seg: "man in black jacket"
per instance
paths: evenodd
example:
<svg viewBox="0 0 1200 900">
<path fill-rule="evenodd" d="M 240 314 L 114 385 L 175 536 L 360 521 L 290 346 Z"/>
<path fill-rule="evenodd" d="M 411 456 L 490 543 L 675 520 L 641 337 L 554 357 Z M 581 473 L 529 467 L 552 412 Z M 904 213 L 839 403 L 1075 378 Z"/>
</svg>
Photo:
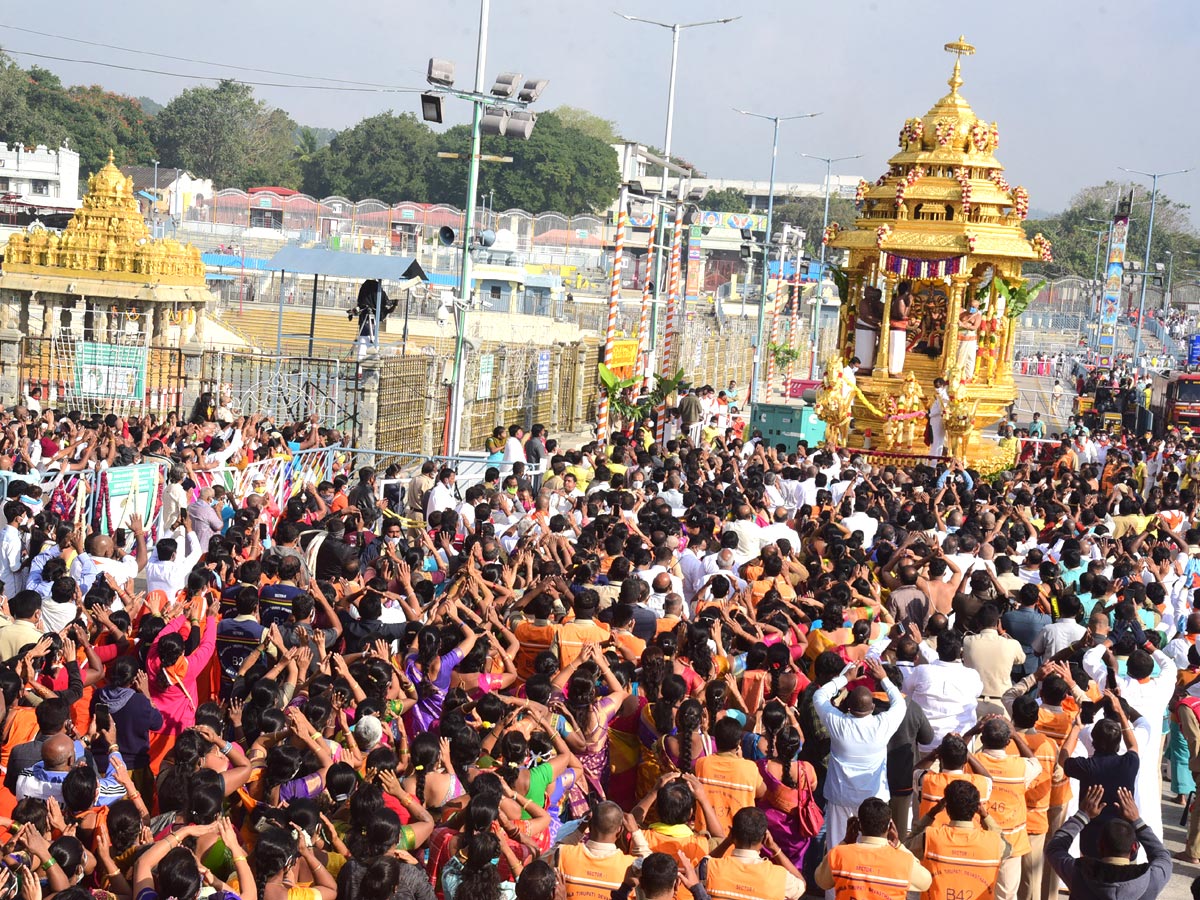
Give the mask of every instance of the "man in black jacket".
<svg viewBox="0 0 1200 900">
<path fill-rule="evenodd" d="M 1070 892 L 1072 900 L 1153 900 L 1168 882 L 1173 868 L 1170 855 L 1154 832 L 1142 821 L 1132 793 L 1124 788 L 1118 789 L 1118 802 L 1114 804 L 1120 815 L 1104 823 L 1099 838 L 1099 857 L 1074 858 L 1070 854 L 1071 844 L 1087 824 L 1102 813 L 1104 789 L 1101 785 L 1093 785 L 1084 796 L 1078 812 L 1067 820 L 1046 845 L 1045 852 L 1048 861 Z M 1134 863 L 1139 842 L 1146 852 L 1147 863 Z"/>
</svg>

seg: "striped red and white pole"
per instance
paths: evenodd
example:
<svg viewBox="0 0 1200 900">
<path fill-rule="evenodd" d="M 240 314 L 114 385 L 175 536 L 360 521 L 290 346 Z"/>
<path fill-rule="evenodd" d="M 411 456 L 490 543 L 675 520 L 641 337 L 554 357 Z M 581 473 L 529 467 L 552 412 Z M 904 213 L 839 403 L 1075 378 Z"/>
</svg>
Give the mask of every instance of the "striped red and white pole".
<svg viewBox="0 0 1200 900">
<path fill-rule="evenodd" d="M 800 288 L 798 279 L 794 276 L 790 284 L 791 310 L 789 337 L 789 346 L 794 352 L 798 346 L 799 313 L 800 301 Z M 786 397 L 787 393 L 787 385 L 793 379 L 795 372 L 795 353 L 788 364 L 786 378 L 782 392 Z"/>
<path fill-rule="evenodd" d="M 678 346 L 678 299 L 680 283 L 683 205 L 677 203 L 672 238 L 667 300 L 666 323 L 664 338 L 663 361 L 659 371 L 665 376 L 670 378 L 678 367 Z M 665 422 L 666 403 L 665 399 L 659 403 L 657 411 L 657 440 L 662 441 Z"/>
<path fill-rule="evenodd" d="M 775 369 L 775 357 L 771 347 L 778 345 L 779 315 L 779 293 L 777 289 L 775 300 L 772 306 L 767 353 L 767 369 L 765 383 L 765 397 L 769 400 Z"/>
<path fill-rule="evenodd" d="M 651 227 L 645 264 L 646 268 L 641 301 L 638 334 L 638 372 L 642 380 L 641 388 L 643 393 L 649 393 L 651 386 L 652 376 L 649 363 L 651 345 L 649 331 L 651 292 L 653 281 L 653 270 L 655 254 L 654 235 L 655 229 Z"/>
<path fill-rule="evenodd" d="M 617 320 L 619 311 L 619 298 L 627 216 L 626 208 L 627 188 L 622 186 L 618 202 L 617 223 L 612 264 L 608 314 L 603 358 L 607 365 L 611 360 L 616 333 Z M 604 441 L 608 439 L 610 413 L 607 393 L 601 392 L 598 412 L 597 435 L 599 440 Z"/>
</svg>

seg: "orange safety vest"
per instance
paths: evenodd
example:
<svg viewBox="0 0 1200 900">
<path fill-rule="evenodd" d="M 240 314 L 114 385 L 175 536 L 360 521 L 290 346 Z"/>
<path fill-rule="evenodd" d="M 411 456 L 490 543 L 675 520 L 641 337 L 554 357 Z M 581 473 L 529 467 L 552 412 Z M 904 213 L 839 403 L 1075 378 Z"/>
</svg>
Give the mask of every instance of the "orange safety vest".
<svg viewBox="0 0 1200 900">
<path fill-rule="evenodd" d="M 727 857 L 709 859 L 705 886 L 712 900 L 782 900 L 786 887 L 786 870 L 770 862 L 755 862 Z"/>
<path fill-rule="evenodd" d="M 1048 736 L 1035 732 L 1024 734 L 1026 742 L 1041 764 L 1043 773 L 1035 782 L 1026 789 L 1025 798 L 1027 809 L 1027 832 L 1032 835 L 1046 834 L 1048 830 L 1048 811 L 1053 777 L 1057 762 L 1058 747 Z"/>
<path fill-rule="evenodd" d="M 656 831 L 651 827 L 643 829 L 642 833 L 651 851 L 664 853 L 674 859 L 678 859 L 677 853 L 682 852 L 695 868 L 699 868 L 701 860 L 708 855 L 709 843 L 707 836 L 692 834 L 687 837 L 679 837 Z M 692 892 L 681 884 L 677 884 L 674 900 L 692 900 Z"/>
<path fill-rule="evenodd" d="M 827 859 L 833 879 L 835 900 L 905 900 L 908 890 L 914 862 L 912 854 L 906 850 L 886 843 L 881 845 L 857 843 L 837 845 L 829 853 Z M 775 894 L 776 899 L 783 894 Z"/>
<path fill-rule="evenodd" d="M 518 623 L 513 630 L 514 636 L 518 639 L 520 646 L 513 661 L 521 680 L 527 680 L 534 675 L 534 662 L 539 654 L 550 649 L 559 626 L 552 624 L 538 625 L 531 621 Z"/>
<path fill-rule="evenodd" d="M 1031 848 L 1028 837 L 1025 775 L 1026 767 L 1025 759 L 1019 756 L 1005 756 L 1000 759 L 983 752 L 978 759 L 992 775 L 992 790 L 988 805 L 989 812 L 996 820 L 1004 837 L 1011 846 L 1011 856 L 1018 857 L 1028 854 Z"/>
<path fill-rule="evenodd" d="M 1054 711 L 1043 707 L 1039 709 L 1037 722 L 1035 726 L 1037 732 L 1046 736 L 1054 742 L 1056 749 L 1060 751 L 1073 723 L 1076 714 L 1064 710 Z M 1051 807 L 1064 806 L 1071 800 L 1072 792 L 1070 780 L 1060 769 L 1056 769 L 1052 782 L 1049 803 Z"/>
<path fill-rule="evenodd" d="M 740 757 L 713 754 L 697 760 L 694 767 L 697 778 L 704 784 L 713 810 L 727 834 L 732 825 L 733 816 L 738 810 L 755 805 L 757 786 L 763 781 L 755 763 Z M 713 823 L 706 823 L 708 832 L 714 832 Z"/>
<path fill-rule="evenodd" d="M 954 781 L 968 781 L 977 787 L 982 801 L 986 801 L 990 796 L 992 784 L 989 778 L 977 774 L 965 772 L 931 772 L 926 773 L 920 784 L 921 796 L 919 810 L 919 815 L 923 817 L 929 813 L 932 809 L 944 796 L 947 785 Z M 950 820 L 944 808 L 935 818 L 932 824 L 943 825 L 949 824 Z"/>
<path fill-rule="evenodd" d="M 602 858 L 593 858 L 582 845 L 564 845 L 559 848 L 559 867 L 564 876 L 567 900 L 610 900 L 613 891 L 620 887 L 630 866 L 634 861 L 634 857 L 621 852 Z"/>
<path fill-rule="evenodd" d="M 560 663 L 561 667 L 566 667 L 578 657 L 582 652 L 584 645 L 588 643 L 599 643 L 606 640 L 611 636 L 608 626 L 589 620 L 581 620 L 569 622 L 561 626 L 558 634 Z"/>
<path fill-rule="evenodd" d="M 992 900 L 999 869 L 1003 856 L 1003 842 L 999 832 L 986 830 L 976 825 L 968 828 L 951 825 L 933 825 L 924 832 L 925 841 L 923 864 L 933 877 L 930 888 L 922 894 L 922 900 L 957 900 L 962 897 L 971 900 Z"/>
</svg>

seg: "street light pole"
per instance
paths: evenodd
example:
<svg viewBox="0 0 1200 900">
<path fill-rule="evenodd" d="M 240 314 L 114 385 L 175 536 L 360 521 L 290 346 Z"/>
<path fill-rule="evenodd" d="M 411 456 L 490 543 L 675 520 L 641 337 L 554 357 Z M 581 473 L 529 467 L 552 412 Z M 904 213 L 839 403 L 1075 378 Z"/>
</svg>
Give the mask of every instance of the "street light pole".
<svg viewBox="0 0 1200 900">
<path fill-rule="evenodd" d="M 767 120 L 773 122 L 773 136 L 769 182 L 767 218 L 763 246 L 763 261 L 753 358 L 749 402 L 754 405 L 759 395 L 759 378 L 762 368 L 763 347 L 762 347 L 769 276 L 770 249 L 772 240 L 774 192 L 780 122 L 817 117 L 820 113 L 801 114 L 789 116 L 768 115 L 734 108 L 739 114 Z M 780 273 L 782 277 L 782 256 L 780 262 Z"/>
<path fill-rule="evenodd" d="M 447 442 L 448 456 L 458 456 L 460 448 L 464 390 L 462 366 L 465 335 L 465 313 L 472 294 L 470 245 L 478 184 L 481 142 L 482 102 L 472 101 L 472 138 L 469 165 L 461 263 L 459 300 L 454 309 L 456 332 L 452 381 L 450 431 Z M 474 90 L 477 94 L 483 92 L 490 0 L 481 0 Z M 376 323 L 377 345 L 380 325 Z"/>
<path fill-rule="evenodd" d="M 1173 252 L 1168 250 L 1164 253 L 1169 257 L 1168 264 L 1168 273 L 1163 305 L 1163 310 L 1169 310 L 1171 303 L 1171 289 L 1173 274 L 1173 266 L 1174 256 Z"/>
<path fill-rule="evenodd" d="M 663 154 L 664 159 L 669 163 L 671 153 L 680 33 L 685 29 L 727 24 L 742 18 L 737 16 L 687 23 L 666 23 L 614 11 L 616 15 L 628 21 L 651 25 L 670 30 L 672 34 L 672 48 Z M 654 254 L 653 289 L 654 301 L 651 305 L 648 349 L 650 354 L 654 354 L 658 329 L 658 312 L 664 252 L 660 249 L 666 245 L 666 227 L 665 216 L 660 210 L 666 209 L 667 181 L 668 168 L 664 165 L 660 188 L 661 203 L 655 210 L 655 230 L 657 235 L 655 241 L 660 251 Z"/>
<path fill-rule="evenodd" d="M 860 154 L 851 155 L 837 158 L 828 158 L 802 153 L 802 157 L 825 162 L 826 166 L 824 209 L 822 231 L 817 292 L 814 298 L 814 307 L 810 331 L 811 358 L 809 379 L 816 379 L 818 367 L 817 352 L 817 330 L 819 319 L 820 306 L 822 299 L 821 294 L 825 276 L 826 244 L 824 239 L 825 231 L 828 227 L 831 190 L 831 171 L 833 163 L 861 158 Z"/>
<path fill-rule="evenodd" d="M 1147 231 L 1146 247 L 1143 264 L 1145 271 L 1149 271 L 1153 229 L 1156 205 L 1157 181 L 1162 178 L 1189 172 L 1190 168 L 1163 173 L 1150 173 L 1119 167 L 1126 172 L 1151 178 L 1152 182 L 1151 203 Z M 1135 333 L 1134 356 L 1134 365 L 1140 370 L 1141 347 L 1146 294 L 1147 278 L 1143 276 L 1140 295 L 1138 320 Z"/>
</svg>

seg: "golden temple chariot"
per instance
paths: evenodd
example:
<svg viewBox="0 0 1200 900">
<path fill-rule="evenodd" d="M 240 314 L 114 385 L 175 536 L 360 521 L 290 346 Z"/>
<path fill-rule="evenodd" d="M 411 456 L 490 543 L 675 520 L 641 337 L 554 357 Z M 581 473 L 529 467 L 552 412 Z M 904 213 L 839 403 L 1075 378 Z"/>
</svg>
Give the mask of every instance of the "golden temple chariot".
<svg viewBox="0 0 1200 900">
<path fill-rule="evenodd" d="M 134 323 L 152 344 L 168 338 L 186 341 L 197 337 L 205 305 L 212 297 L 205 286 L 205 268 L 198 248 L 170 239 L 152 239 L 133 192 L 133 182 L 114 165 L 111 151 L 107 164 L 87 179 L 88 191 L 62 234 L 38 227 L 11 235 L 5 247 L 0 282 L 0 328 L 20 330 L 24 334 L 40 333 L 47 337 L 74 320 L 62 312 L 81 312 L 75 328 L 79 329 L 86 318 L 89 335 L 103 341 L 106 329 L 122 327 L 121 323 Z M 168 324 L 186 323 L 186 334 L 166 331 Z"/>
<path fill-rule="evenodd" d="M 980 430 L 1003 419 L 1016 394 L 1011 366 L 1019 315 L 1030 300 L 1021 272 L 1022 262 L 1050 259 L 1050 244 L 1040 235 L 1029 241 L 1022 227 L 1029 201 L 1025 188 L 1010 186 L 995 155 L 1000 135 L 996 124 L 979 119 L 960 93 L 961 57 L 975 50 L 961 37 L 944 48 L 957 56 L 947 93 L 922 117 L 905 120 L 899 135 L 900 151 L 889 159 L 887 171 L 874 183 L 860 182 L 856 197 L 858 216 L 853 230 L 831 225 L 823 238 L 830 247 L 848 250 L 848 294 L 841 308 L 838 345 L 842 355 L 829 360 L 815 410 L 828 426 L 830 438 L 852 446 L 964 459 L 980 471 L 993 472 L 1013 462 L 1015 444 L 998 445 Z M 923 441 L 930 412 L 934 434 L 931 448 Z M 856 373 L 849 363 L 856 355 L 861 361 Z M 949 385 L 935 387 L 934 378 L 945 378 Z M 901 287 L 912 290 L 898 297 Z"/>
</svg>

